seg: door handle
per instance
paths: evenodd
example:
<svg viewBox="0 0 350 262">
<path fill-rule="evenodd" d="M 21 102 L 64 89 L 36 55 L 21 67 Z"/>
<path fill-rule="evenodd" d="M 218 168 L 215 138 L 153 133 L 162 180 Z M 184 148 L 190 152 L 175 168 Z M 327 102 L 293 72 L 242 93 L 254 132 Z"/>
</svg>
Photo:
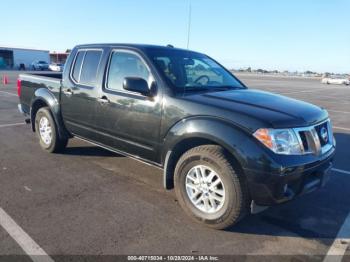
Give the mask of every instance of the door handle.
<svg viewBox="0 0 350 262">
<path fill-rule="evenodd" d="M 110 102 L 108 98 L 105 96 L 102 97 L 97 99 L 99 103 L 104 104 L 106 104 Z"/>
<path fill-rule="evenodd" d="M 66 89 L 68 90 L 64 90 L 63 93 L 68 96 L 69 96 L 73 94 L 73 91 L 70 89 Z"/>
</svg>

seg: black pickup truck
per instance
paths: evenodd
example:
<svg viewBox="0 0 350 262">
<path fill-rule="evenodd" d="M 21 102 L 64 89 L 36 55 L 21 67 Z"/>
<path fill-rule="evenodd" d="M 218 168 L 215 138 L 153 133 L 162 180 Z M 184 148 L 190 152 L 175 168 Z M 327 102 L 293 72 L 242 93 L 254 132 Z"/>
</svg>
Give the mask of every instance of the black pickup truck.
<svg viewBox="0 0 350 262">
<path fill-rule="evenodd" d="M 267 206 L 285 202 L 323 186 L 327 180 L 335 152 L 335 142 L 329 117 L 327 111 L 317 106 L 271 93 L 249 89 L 231 73 L 213 59 L 201 53 L 163 46 L 116 44 L 79 45 L 73 49 L 66 63 L 63 74 L 21 74 L 18 80 L 19 110 L 26 115 L 26 120 L 37 134 L 41 147 L 49 152 L 59 152 L 65 149 L 69 138 L 76 137 L 115 152 L 158 166 L 164 170 L 164 185 L 166 189 L 174 188 L 180 205 L 192 218 L 214 228 L 225 228 L 234 224 L 246 214 Z"/>
</svg>

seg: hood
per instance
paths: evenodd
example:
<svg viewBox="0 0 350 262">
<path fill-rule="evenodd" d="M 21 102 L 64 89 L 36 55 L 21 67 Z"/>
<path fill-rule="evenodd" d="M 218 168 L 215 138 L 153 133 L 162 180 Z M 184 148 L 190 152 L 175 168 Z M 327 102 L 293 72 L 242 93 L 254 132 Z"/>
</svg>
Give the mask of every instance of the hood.
<svg viewBox="0 0 350 262">
<path fill-rule="evenodd" d="M 241 89 L 239 90 L 233 90 L 218 92 L 190 95 L 185 98 L 194 102 L 221 109 L 218 116 L 226 118 L 249 129 L 254 129 L 264 127 L 282 128 L 295 127 L 300 127 L 312 125 L 329 117 L 327 111 L 317 106 L 302 101 L 271 93 L 252 89 Z M 255 126 L 251 124 L 246 125 L 251 119 L 255 119 Z"/>
</svg>

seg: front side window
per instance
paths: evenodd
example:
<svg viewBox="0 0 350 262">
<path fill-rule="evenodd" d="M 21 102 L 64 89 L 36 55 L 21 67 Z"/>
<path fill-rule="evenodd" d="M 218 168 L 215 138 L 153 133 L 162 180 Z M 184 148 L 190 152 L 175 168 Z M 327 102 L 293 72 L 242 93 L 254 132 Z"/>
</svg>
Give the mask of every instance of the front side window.
<svg viewBox="0 0 350 262">
<path fill-rule="evenodd" d="M 188 91 L 206 91 L 222 89 L 240 89 L 245 88 L 237 79 L 224 68 L 208 57 L 202 54 L 184 50 L 172 50 L 152 49 L 147 52 L 160 72 L 174 88 L 177 91 L 185 92 Z"/>
<path fill-rule="evenodd" d="M 143 61 L 139 56 L 135 54 L 130 52 L 120 51 L 116 51 L 112 53 L 109 67 L 107 79 L 107 88 L 113 90 L 123 90 L 123 82 L 126 77 L 136 77 L 145 79 L 150 85 L 151 75 L 147 67 Z"/>
</svg>

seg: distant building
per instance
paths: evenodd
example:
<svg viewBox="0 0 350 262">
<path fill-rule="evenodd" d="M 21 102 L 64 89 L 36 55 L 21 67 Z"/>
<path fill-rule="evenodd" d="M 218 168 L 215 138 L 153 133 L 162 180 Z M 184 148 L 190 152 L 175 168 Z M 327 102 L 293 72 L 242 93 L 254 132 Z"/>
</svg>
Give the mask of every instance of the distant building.
<svg viewBox="0 0 350 262">
<path fill-rule="evenodd" d="M 64 64 L 66 61 L 69 54 L 70 53 L 65 52 L 65 53 L 54 52 L 50 52 L 50 59 L 51 63 L 53 63 Z"/>
<path fill-rule="evenodd" d="M 44 61 L 50 64 L 50 58 L 49 51 L 47 50 L 32 49 L 16 47 L 10 47 L 0 46 L 0 69 L 31 69 L 31 66 L 34 61 Z"/>
</svg>

